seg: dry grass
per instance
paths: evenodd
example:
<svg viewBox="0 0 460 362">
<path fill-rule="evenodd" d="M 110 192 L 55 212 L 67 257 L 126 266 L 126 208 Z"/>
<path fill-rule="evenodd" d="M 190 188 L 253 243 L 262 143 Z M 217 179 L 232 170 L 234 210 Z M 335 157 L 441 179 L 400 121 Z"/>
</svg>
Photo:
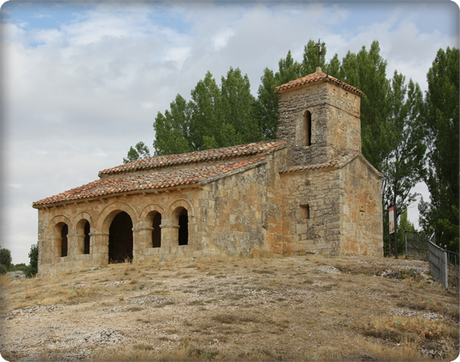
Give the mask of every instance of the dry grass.
<svg viewBox="0 0 460 362">
<path fill-rule="evenodd" d="M 163 360 L 197 360 L 250 361 L 273 360 L 364 361 L 389 360 L 408 361 L 454 359 L 458 354 L 458 295 L 446 291 L 430 278 L 410 270 L 411 262 L 375 258 L 329 257 L 311 255 L 307 257 L 294 257 L 274 259 L 253 259 L 245 257 L 220 258 L 216 260 L 205 258 L 175 263 L 138 264 L 120 263 L 97 270 L 56 275 L 15 282 L 2 278 L 1 311 L 5 317 L 4 328 L 7 348 L 1 354 L 11 361 L 26 356 L 35 356 L 40 360 L 59 360 L 73 356 L 77 360 L 138 361 Z M 117 331 L 122 339 L 109 344 L 91 343 L 69 344 L 75 336 L 96 331 L 102 327 Z M 396 263 L 409 267 L 397 269 L 396 280 L 378 276 Z M 342 274 L 324 273 L 324 266 L 338 268 Z"/>
</svg>

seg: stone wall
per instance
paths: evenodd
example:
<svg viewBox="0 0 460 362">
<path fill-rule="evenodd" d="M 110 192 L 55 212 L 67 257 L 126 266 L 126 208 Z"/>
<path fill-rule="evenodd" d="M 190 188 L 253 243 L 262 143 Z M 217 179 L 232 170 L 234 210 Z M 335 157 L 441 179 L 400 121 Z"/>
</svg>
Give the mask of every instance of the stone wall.
<svg viewBox="0 0 460 362">
<path fill-rule="evenodd" d="M 204 187 L 201 214 L 203 219 L 205 231 L 203 238 L 207 250 L 218 250 L 228 255 L 242 254 L 249 255 L 253 249 L 260 249 L 264 242 L 264 236 L 262 232 L 262 222 L 265 204 L 266 186 L 266 163 L 243 173 L 221 179 Z"/>
<path fill-rule="evenodd" d="M 279 94 L 279 120 L 277 132 L 277 138 L 288 142 L 291 147 L 290 151 L 293 165 L 302 165 L 326 163 L 345 152 L 352 150 L 361 150 L 360 107 L 360 97 L 334 84 L 328 83 L 320 83 L 297 88 Z M 311 146 L 305 146 L 305 135 L 304 116 L 306 111 L 311 112 Z"/>
<path fill-rule="evenodd" d="M 331 168 L 287 173 L 281 174 L 279 186 L 281 190 L 280 204 L 281 214 L 278 224 L 280 234 L 284 234 L 283 253 L 304 252 L 314 252 L 335 255 L 340 254 L 340 212 L 341 182 L 339 170 Z"/>
<path fill-rule="evenodd" d="M 39 208 L 39 274 L 45 274 L 68 270 L 75 270 L 103 266 L 108 264 L 109 238 L 109 231 L 112 220 L 122 211 L 126 212 L 131 218 L 133 225 L 133 259 L 137 262 L 149 262 L 202 255 L 202 247 L 199 236 L 203 234 L 196 222 L 195 216 L 199 207 L 201 189 L 188 187 L 181 190 L 139 194 L 105 198 L 48 208 Z M 184 208 L 188 211 L 188 221 L 189 241 L 188 245 L 178 245 L 178 211 Z M 161 229 L 162 235 L 161 248 L 153 247 L 152 240 L 152 223 L 155 213 L 161 213 L 162 217 Z M 60 233 L 57 229 L 64 222 L 68 227 L 68 252 L 66 257 L 60 257 Z M 83 254 L 83 248 L 84 236 L 83 231 L 83 221 L 90 221 L 90 254 Z"/>
<path fill-rule="evenodd" d="M 342 254 L 368 255 L 383 256 L 383 235 L 381 185 L 382 175 L 373 168 L 363 156 L 360 156 L 343 168 L 344 180 L 342 223 L 343 236 L 342 249 Z"/>
<path fill-rule="evenodd" d="M 133 251 L 133 262 L 152 262 L 219 254 L 250 254 L 264 248 L 264 222 L 267 216 L 267 195 L 273 195 L 268 186 L 273 177 L 279 177 L 277 170 L 281 167 L 285 167 L 287 148 L 268 153 L 266 161 L 240 169 L 237 173 L 213 181 L 206 184 L 119 196 L 102 198 L 39 209 L 39 273 L 44 274 L 104 266 L 109 263 L 109 252 L 110 228 L 113 220 L 121 212 L 126 212 L 132 220 Z M 188 212 L 188 245 L 179 245 L 179 214 L 184 208 Z M 157 213 L 161 214 L 161 247 L 153 247 L 153 220 Z M 61 256 L 59 226 L 64 224 L 68 226 L 68 249 L 67 256 Z M 90 224 L 90 254 L 84 254 L 84 226 L 88 220 Z"/>
</svg>

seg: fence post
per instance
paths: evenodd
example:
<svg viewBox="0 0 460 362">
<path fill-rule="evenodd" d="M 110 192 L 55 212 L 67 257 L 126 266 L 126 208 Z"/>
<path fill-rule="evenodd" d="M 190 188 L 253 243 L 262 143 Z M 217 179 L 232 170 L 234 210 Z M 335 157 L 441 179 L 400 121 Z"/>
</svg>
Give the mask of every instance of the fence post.
<svg viewBox="0 0 460 362">
<path fill-rule="evenodd" d="M 446 290 L 448 290 L 448 260 L 447 251 L 445 250 L 443 250 L 444 258 L 444 273 L 445 283 L 443 283 Z"/>
</svg>

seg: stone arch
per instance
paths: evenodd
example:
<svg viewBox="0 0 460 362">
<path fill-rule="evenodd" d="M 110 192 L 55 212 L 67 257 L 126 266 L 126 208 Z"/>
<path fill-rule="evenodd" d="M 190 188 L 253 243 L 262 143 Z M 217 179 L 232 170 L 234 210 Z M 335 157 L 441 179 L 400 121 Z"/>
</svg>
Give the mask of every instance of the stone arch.
<svg viewBox="0 0 460 362">
<path fill-rule="evenodd" d="M 126 231 L 129 227 L 131 236 L 127 242 L 128 246 L 127 247 L 128 251 L 125 259 L 133 259 L 133 244 L 134 246 L 133 226 L 138 224 L 138 217 L 137 213 L 133 207 L 127 203 L 123 202 L 113 202 L 115 203 L 108 204 L 102 211 L 99 216 L 96 226 L 96 235 L 98 238 L 101 246 L 106 254 L 107 262 L 121 262 L 122 255 L 123 251 L 117 252 L 117 260 L 110 260 L 111 249 L 110 247 L 112 242 L 112 246 L 116 244 L 117 240 L 111 240 L 110 235 L 111 227 L 117 215 L 124 213 L 130 218 L 130 227 L 126 223 L 128 222 L 126 217 L 120 222 L 125 226 L 121 227 Z"/>
<path fill-rule="evenodd" d="M 69 231 L 72 230 L 72 224 L 69 218 L 63 215 L 58 215 L 51 219 L 48 224 L 48 228 L 51 236 L 51 242 L 53 250 L 54 257 L 64 257 L 68 256 L 69 247 Z"/>
<path fill-rule="evenodd" d="M 184 199 L 179 199 L 174 201 L 168 206 L 167 210 L 168 210 L 167 214 L 169 219 L 172 220 L 174 215 L 173 215 L 175 211 L 178 207 L 181 207 L 187 209 L 189 217 L 191 219 L 194 215 L 193 208 L 191 204 L 188 200 Z"/>
<path fill-rule="evenodd" d="M 169 219 L 172 227 L 176 229 L 177 233 L 173 236 L 173 240 L 177 240 L 177 245 L 188 245 L 190 240 L 189 239 L 189 225 L 191 218 L 193 215 L 193 209 L 191 205 L 187 200 L 183 199 L 179 199 L 170 204 L 169 209 L 170 213 L 168 214 L 170 215 Z"/>
<path fill-rule="evenodd" d="M 96 230 L 102 233 L 108 233 L 111 224 L 116 215 L 122 211 L 127 213 L 130 217 L 135 226 L 138 222 L 138 216 L 134 208 L 130 205 L 124 202 L 116 202 L 106 206 L 101 212 L 99 216 L 98 220 L 96 224 Z"/>
<path fill-rule="evenodd" d="M 109 258 L 109 263 L 115 263 L 124 262 L 127 260 L 132 261 L 133 257 L 133 248 L 134 244 L 133 231 L 133 221 L 129 214 L 124 211 L 119 211 L 113 218 L 109 230 L 108 250 Z"/>
<path fill-rule="evenodd" d="M 146 235 L 148 247 L 161 247 L 162 234 L 161 229 L 163 220 L 165 216 L 165 211 L 163 207 L 157 204 L 153 204 L 147 206 L 142 210 L 140 218 L 140 228 L 141 228 L 147 231 Z"/>
<path fill-rule="evenodd" d="M 94 226 L 93 217 L 85 211 L 76 215 L 73 219 L 76 226 L 75 234 L 76 236 L 76 254 L 90 254 L 92 241 L 94 234 Z"/>
<path fill-rule="evenodd" d="M 295 142 L 297 146 L 307 147 L 312 145 L 315 141 L 314 132 L 315 127 L 314 116 L 314 112 L 310 109 L 304 109 L 300 115 L 299 111 L 299 117 L 297 121 L 296 130 L 296 138 Z"/>
<path fill-rule="evenodd" d="M 160 213 L 163 215 L 164 215 L 166 211 L 165 211 L 164 207 L 158 204 L 150 204 L 152 205 L 148 205 L 141 211 L 139 219 L 141 222 L 144 221 L 148 220 L 148 214 L 149 214 L 153 211 L 155 211 Z"/>
<path fill-rule="evenodd" d="M 303 135 L 302 140 L 303 142 L 303 146 L 310 146 L 312 143 L 312 115 L 310 111 L 306 110 L 303 115 Z"/>
</svg>

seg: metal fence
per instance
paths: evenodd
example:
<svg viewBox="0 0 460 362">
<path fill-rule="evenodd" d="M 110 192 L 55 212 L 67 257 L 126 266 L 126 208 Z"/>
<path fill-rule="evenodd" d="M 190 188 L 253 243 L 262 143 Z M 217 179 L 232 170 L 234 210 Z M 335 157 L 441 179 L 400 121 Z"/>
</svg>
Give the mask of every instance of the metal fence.
<svg viewBox="0 0 460 362">
<path fill-rule="evenodd" d="M 409 231 L 405 231 L 405 252 L 406 258 L 410 257 L 415 259 L 428 260 L 429 258 L 429 246 L 428 248 L 429 241 L 429 237 L 425 233 L 421 232 Z"/>
<path fill-rule="evenodd" d="M 435 235 L 433 234 L 430 239 L 423 233 L 405 231 L 406 258 L 409 257 L 425 260 L 429 260 L 430 272 L 436 279 L 442 283 L 446 290 L 450 289 L 452 290 L 459 291 L 459 254 L 442 248 L 435 243 Z"/>
<path fill-rule="evenodd" d="M 448 264 L 447 255 L 446 251 L 435 244 L 430 240 L 429 243 L 429 260 L 430 272 L 445 288 L 447 290 L 449 285 L 448 280 Z"/>
</svg>

